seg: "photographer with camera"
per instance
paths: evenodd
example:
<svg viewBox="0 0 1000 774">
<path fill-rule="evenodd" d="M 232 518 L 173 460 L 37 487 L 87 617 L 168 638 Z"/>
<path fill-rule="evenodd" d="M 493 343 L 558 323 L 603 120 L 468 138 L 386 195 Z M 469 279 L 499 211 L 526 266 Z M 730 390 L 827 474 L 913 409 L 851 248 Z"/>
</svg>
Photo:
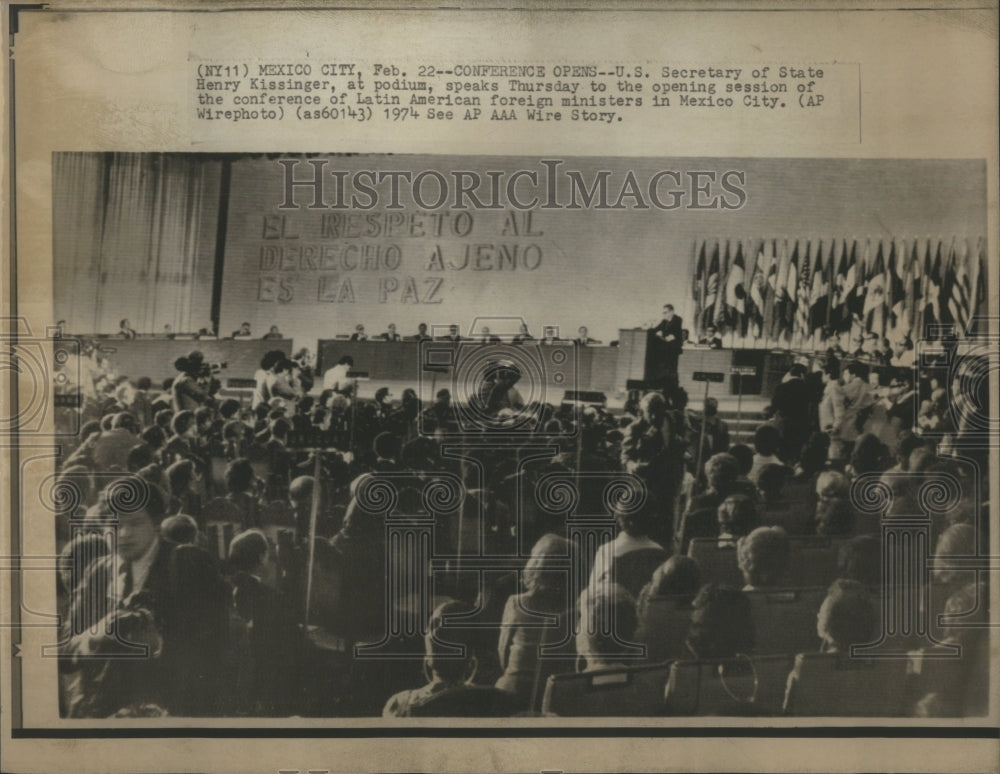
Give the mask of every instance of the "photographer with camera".
<svg viewBox="0 0 1000 774">
<path fill-rule="evenodd" d="M 204 357 L 200 351 L 193 351 L 188 356 L 177 358 L 174 365 L 179 373 L 174 379 L 171 388 L 173 408 L 175 412 L 187 410 L 193 410 L 204 405 L 210 405 L 214 403 L 211 390 L 212 386 L 212 367 L 204 362 Z"/>
</svg>

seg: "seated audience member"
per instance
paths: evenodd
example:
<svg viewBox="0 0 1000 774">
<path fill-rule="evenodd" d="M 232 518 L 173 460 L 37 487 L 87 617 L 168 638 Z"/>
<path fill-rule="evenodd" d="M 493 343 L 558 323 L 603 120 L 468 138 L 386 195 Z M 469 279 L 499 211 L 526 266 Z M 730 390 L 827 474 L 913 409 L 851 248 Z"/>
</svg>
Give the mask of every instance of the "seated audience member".
<svg viewBox="0 0 1000 774">
<path fill-rule="evenodd" d="M 228 464 L 225 471 L 225 481 L 227 493 L 225 499 L 232 503 L 241 520 L 241 528 L 248 529 L 261 526 L 261 518 L 258 488 L 259 484 L 249 459 L 241 458 L 233 461 Z"/>
<path fill-rule="evenodd" d="M 295 608 L 277 589 L 278 570 L 274 554 L 265 535 L 256 528 L 237 534 L 230 543 L 228 561 L 233 589 L 233 607 L 241 619 L 248 624 L 251 664 L 251 710 L 254 715 L 273 716 L 288 715 L 293 709 L 298 646 L 298 631 L 295 619 Z"/>
<path fill-rule="evenodd" d="M 450 629 L 446 621 L 449 616 L 466 616 L 473 611 L 467 604 L 453 600 L 440 604 L 432 615 L 425 638 L 424 668 L 428 681 L 423 687 L 398 692 L 388 700 L 382 712 L 383 717 L 452 717 L 504 717 L 513 715 L 522 709 L 516 697 L 512 694 L 490 686 L 475 686 L 473 682 L 478 664 L 469 630 L 460 628 Z"/>
<path fill-rule="evenodd" d="M 596 553 L 588 587 L 595 591 L 601 586 L 613 583 L 619 585 L 635 597 L 649 580 L 654 570 L 670 556 L 662 545 L 650 538 L 650 534 L 656 526 L 657 520 L 663 516 L 658 512 L 656 499 L 649 495 L 639 510 L 632 511 L 620 506 L 616 515 L 618 534 L 614 540 L 603 544 Z"/>
<path fill-rule="evenodd" d="M 119 328 L 118 337 L 126 339 L 135 339 L 137 335 L 136 331 L 132 327 L 130 321 L 127 319 L 121 319 Z"/>
<path fill-rule="evenodd" d="M 373 447 L 375 458 L 372 469 L 379 472 L 398 471 L 402 469 L 399 460 L 401 449 L 400 438 L 392 433 L 388 432 L 382 432 L 374 438 Z"/>
<path fill-rule="evenodd" d="M 847 580 L 856 581 L 869 588 L 877 588 L 882 586 L 882 545 L 880 539 L 874 535 L 867 534 L 855 536 L 841 546 L 838 552 L 838 577 Z"/>
<path fill-rule="evenodd" d="M 984 678 L 989 672 L 990 666 L 989 586 L 986 582 L 968 584 L 955 591 L 948 599 L 944 607 L 944 614 L 951 621 L 944 626 L 942 644 L 946 646 L 960 645 L 960 658 L 928 664 L 924 668 L 934 676 L 919 680 L 923 692 L 916 703 L 915 714 L 919 717 L 973 717 L 986 715 L 989 709 L 990 680 Z M 934 670 L 934 666 L 943 666 L 946 662 L 950 668 Z M 925 650 L 920 656 L 926 660 L 928 654 Z"/>
<path fill-rule="evenodd" d="M 250 322 L 242 322 L 239 329 L 232 332 L 231 338 L 236 339 L 244 339 L 252 337 Z"/>
<path fill-rule="evenodd" d="M 781 527 L 759 527 L 737 542 L 737 561 L 745 581 L 744 591 L 780 587 L 786 582 L 790 561 L 790 542 L 786 532 Z"/>
<path fill-rule="evenodd" d="M 81 625 L 81 631 L 63 644 L 64 665 L 91 685 L 83 694 L 89 706 L 71 715 L 104 717 L 137 701 L 153 701 L 175 715 L 200 717 L 217 713 L 221 688 L 218 677 L 226 642 L 225 587 L 211 556 L 193 545 L 178 545 L 160 537 L 160 526 L 166 514 L 166 495 L 154 485 L 132 476 L 108 484 L 96 509 L 101 518 L 118 518 L 117 556 L 109 555 L 91 562 L 79 584 L 71 606 L 70 620 Z M 115 658 L 121 655 L 135 655 L 135 643 L 151 644 L 152 658 Z M 121 636 L 137 615 L 143 618 L 142 637 Z M 118 500 L 143 503 L 139 510 L 121 510 Z M 94 654 L 108 654 L 108 659 L 93 659 Z"/>
<path fill-rule="evenodd" d="M 365 474 L 352 484 L 354 494 L 348 506 L 342 526 L 330 542 L 339 565 L 342 584 L 342 594 L 338 606 L 339 612 L 331 622 L 337 633 L 359 640 L 384 633 L 384 616 L 386 577 L 385 519 L 381 513 L 366 510 L 362 505 L 366 502 L 365 489 L 372 481 L 371 474 Z"/>
<path fill-rule="evenodd" d="M 948 566 L 948 557 L 969 557 L 977 555 L 977 537 L 975 527 L 968 523 L 956 523 L 948 527 L 938 536 L 935 548 L 935 559 L 936 565 L 932 572 L 932 583 L 937 587 L 949 589 L 949 593 L 961 587 L 969 578 L 969 570 L 957 569 Z"/>
<path fill-rule="evenodd" d="M 578 330 L 578 336 L 574 341 L 575 344 L 579 346 L 592 346 L 601 344 L 601 342 L 595 339 L 589 337 L 587 326 L 580 326 Z"/>
<path fill-rule="evenodd" d="M 156 456 L 151 448 L 146 443 L 139 443 L 132 447 L 129 451 L 126 463 L 126 471 L 133 473 L 146 466 L 152 464 L 156 461 Z"/>
<path fill-rule="evenodd" d="M 829 537 L 844 537 L 852 535 L 855 527 L 856 515 L 850 501 L 844 498 L 821 499 L 817 504 L 815 514 L 815 528 L 816 534 Z"/>
<path fill-rule="evenodd" d="M 365 331 L 365 326 L 360 323 L 356 325 L 355 330 L 351 335 L 350 340 L 353 341 L 367 341 L 368 337 Z"/>
<path fill-rule="evenodd" d="M 637 607 L 641 625 L 644 620 L 650 598 L 669 596 L 690 603 L 701 587 L 701 573 L 698 563 L 690 557 L 682 555 L 673 555 L 655 570 L 650 581 L 640 591 Z"/>
<path fill-rule="evenodd" d="M 865 433 L 857 438 L 851 453 L 850 460 L 847 471 L 850 476 L 855 477 L 866 473 L 883 471 L 887 467 L 885 463 L 887 454 L 887 449 L 877 436 L 871 433 Z"/>
<path fill-rule="evenodd" d="M 168 480 L 170 495 L 170 513 L 182 513 L 197 519 L 201 517 L 201 497 L 195 489 L 201 482 L 201 475 L 198 470 L 195 462 L 190 459 L 183 459 L 172 464 L 165 471 Z"/>
<path fill-rule="evenodd" d="M 764 424 L 757 428 L 754 434 L 754 449 L 753 464 L 748 476 L 749 480 L 756 485 L 761 470 L 767 465 L 784 465 L 783 461 L 777 456 L 782 440 L 779 431 L 773 426 Z"/>
<path fill-rule="evenodd" d="M 268 333 L 263 336 L 261 340 L 279 340 L 284 338 L 277 325 L 272 325 L 269 329 Z"/>
<path fill-rule="evenodd" d="M 753 466 L 753 458 L 754 454 L 753 450 L 749 445 L 742 444 L 735 444 L 729 448 L 728 453 L 737 461 L 738 471 L 738 479 L 748 483 L 749 479 L 748 476 Z"/>
<path fill-rule="evenodd" d="M 760 524 L 759 512 L 753 500 L 745 495 L 729 495 L 719 506 L 717 511 L 719 546 L 735 545 L 738 539 L 749 534 Z"/>
<path fill-rule="evenodd" d="M 386 331 L 380 334 L 379 338 L 382 340 L 392 342 L 397 342 L 401 340 L 401 337 L 397 330 L 395 323 L 389 323 Z"/>
<path fill-rule="evenodd" d="M 706 451 L 709 456 L 718 453 L 727 452 L 730 447 L 730 436 L 728 424 L 718 415 L 718 402 L 716 398 L 709 397 L 705 399 L 702 417 L 704 424 L 704 436 L 706 440 Z M 696 427 L 693 432 L 699 433 L 702 428 Z"/>
<path fill-rule="evenodd" d="M 199 532 L 198 525 L 193 517 L 182 513 L 178 513 L 164 519 L 160 526 L 160 535 L 165 539 L 177 544 L 186 544 L 197 545 L 199 541 Z"/>
<path fill-rule="evenodd" d="M 194 411 L 182 410 L 174 415 L 171 421 L 171 429 L 173 434 L 164 447 L 161 453 L 161 458 L 168 466 L 180 460 L 191 459 L 195 456 L 195 444 L 197 440 L 197 427 Z"/>
<path fill-rule="evenodd" d="M 721 660 L 752 655 L 755 647 L 755 628 L 750 600 L 739 590 L 714 584 L 708 584 L 699 591 L 692 604 L 693 608 L 687 641 L 688 648 L 696 659 Z"/>
<path fill-rule="evenodd" d="M 348 394 L 352 388 L 352 383 L 348 376 L 350 371 L 354 365 L 354 361 L 351 356 L 345 355 L 338 360 L 337 365 L 327 370 L 323 376 L 323 391 L 329 390 L 342 395 Z"/>
<path fill-rule="evenodd" d="M 123 412 L 113 415 L 109 420 L 109 428 L 101 431 L 99 435 L 94 441 L 90 451 L 91 458 L 94 468 L 101 471 L 118 471 L 123 472 L 127 470 L 129 454 L 137 442 L 138 427 L 134 417 Z"/>
<path fill-rule="evenodd" d="M 706 327 L 704 334 L 699 339 L 698 343 L 702 345 L 707 346 L 712 349 L 721 349 L 723 346 L 723 341 L 717 330 L 712 324 Z"/>
<path fill-rule="evenodd" d="M 836 579 L 830 587 L 817 615 L 817 632 L 821 641 L 821 651 L 826 652 L 836 652 L 849 654 L 851 645 L 862 645 L 872 642 L 876 637 L 878 626 L 876 604 L 872 599 L 868 588 L 856 581 L 844 579 Z"/>
<path fill-rule="evenodd" d="M 905 430 L 898 435 L 894 456 L 895 464 L 885 470 L 882 480 L 887 482 L 889 477 L 893 474 L 909 471 L 909 458 L 913 451 L 927 445 L 927 441 L 911 431 Z"/>
<path fill-rule="evenodd" d="M 782 496 L 786 481 L 791 477 L 791 472 L 788 467 L 778 464 L 764 466 L 759 472 L 757 479 L 757 489 L 760 496 L 761 507 L 766 520 L 767 514 L 784 515 L 791 504 Z"/>
<path fill-rule="evenodd" d="M 817 476 L 815 488 L 815 494 L 819 500 L 838 498 L 849 498 L 850 484 L 848 479 L 844 474 L 837 471 L 823 471 Z"/>
<path fill-rule="evenodd" d="M 579 628 L 576 637 L 576 648 L 578 660 L 582 659 L 585 665 L 581 671 L 591 672 L 605 669 L 626 668 L 635 664 L 638 656 L 638 647 L 634 643 L 635 633 L 638 625 L 635 598 L 619 585 L 612 583 L 598 588 L 584 590 L 581 595 Z"/>
<path fill-rule="evenodd" d="M 718 531 L 717 508 L 728 495 L 741 493 L 740 488 L 737 484 L 738 474 L 738 465 L 736 459 L 728 453 L 721 453 L 712 456 L 705 464 L 704 468 L 708 486 L 706 491 L 691 498 L 687 508 L 681 520 L 675 541 L 678 553 L 686 554 L 691 539 L 698 537 L 717 537 Z"/>
<path fill-rule="evenodd" d="M 570 605 L 566 568 L 575 555 L 575 543 L 550 533 L 541 537 L 535 545 L 521 577 L 525 592 L 508 597 L 503 613 L 498 648 L 500 669 L 504 671 L 495 686 L 516 695 L 525 710 L 538 704 L 548 675 L 565 669 L 567 665 L 554 658 L 539 659 L 539 650 L 544 644 L 560 643 L 567 630 Z M 542 616 L 556 617 L 555 622 L 546 623 Z"/>
</svg>

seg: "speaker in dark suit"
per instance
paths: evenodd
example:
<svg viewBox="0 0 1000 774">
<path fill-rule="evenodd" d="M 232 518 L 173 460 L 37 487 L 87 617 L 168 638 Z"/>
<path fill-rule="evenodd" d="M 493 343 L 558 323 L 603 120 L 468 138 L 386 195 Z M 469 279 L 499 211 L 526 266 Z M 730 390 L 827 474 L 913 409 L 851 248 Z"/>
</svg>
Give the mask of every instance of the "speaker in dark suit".
<svg viewBox="0 0 1000 774">
<path fill-rule="evenodd" d="M 682 319 L 674 313 L 674 308 L 670 303 L 663 306 L 663 317 L 659 323 L 648 332 L 647 361 L 647 380 L 666 384 L 676 384 L 678 360 L 683 346 L 683 335 Z"/>
</svg>

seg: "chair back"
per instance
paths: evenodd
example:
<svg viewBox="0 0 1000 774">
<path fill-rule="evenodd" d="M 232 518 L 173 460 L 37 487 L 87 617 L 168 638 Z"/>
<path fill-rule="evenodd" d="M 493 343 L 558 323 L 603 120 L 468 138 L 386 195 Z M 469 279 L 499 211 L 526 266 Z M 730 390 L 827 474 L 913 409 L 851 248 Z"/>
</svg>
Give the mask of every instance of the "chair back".
<svg viewBox="0 0 1000 774">
<path fill-rule="evenodd" d="M 856 659 L 840 653 L 821 653 L 798 653 L 790 678 L 784 705 L 784 713 L 799 716 L 825 716 L 830 717 L 853 716 L 889 717 L 907 715 L 906 699 L 908 694 L 907 677 L 907 659 L 890 658 L 880 659 Z"/>
<path fill-rule="evenodd" d="M 776 655 L 739 658 L 720 661 L 678 661 L 673 664 L 665 695 L 667 712 L 672 715 L 698 716 L 715 715 L 780 715 L 783 708 L 787 679 L 794 663 L 794 655 Z"/>
<path fill-rule="evenodd" d="M 740 588 L 744 585 L 743 577 L 737 563 L 737 553 L 734 544 L 720 546 L 717 538 L 694 538 L 689 542 L 688 556 L 694 559 L 700 567 L 702 583 L 713 583 Z"/>
<path fill-rule="evenodd" d="M 657 664 L 570 674 L 553 675 L 548 678 L 542 703 L 542 715 L 620 717 L 637 717 L 659 715 L 662 709 L 664 692 L 670 669 L 670 664 Z"/>
<path fill-rule="evenodd" d="M 751 601 L 755 631 L 755 652 L 759 655 L 790 654 L 819 651 L 820 641 L 817 631 L 817 614 L 827 592 L 827 587 L 813 588 L 790 588 L 770 590 L 756 590 L 745 592 Z"/>
</svg>

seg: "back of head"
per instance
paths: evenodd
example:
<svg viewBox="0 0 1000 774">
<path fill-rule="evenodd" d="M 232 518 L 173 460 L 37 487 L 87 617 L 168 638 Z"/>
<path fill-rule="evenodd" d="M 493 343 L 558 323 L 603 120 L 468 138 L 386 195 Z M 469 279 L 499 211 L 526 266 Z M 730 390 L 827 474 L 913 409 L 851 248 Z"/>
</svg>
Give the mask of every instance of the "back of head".
<svg viewBox="0 0 1000 774">
<path fill-rule="evenodd" d="M 853 533 L 856 516 L 855 512 L 849 500 L 842 498 L 821 499 L 817 504 L 815 518 L 817 534 L 825 536 L 849 536 Z"/>
<path fill-rule="evenodd" d="M 175 514 L 164 519 L 160 526 L 160 532 L 163 537 L 177 544 L 193 544 L 197 541 L 198 529 L 197 522 L 188 514 Z"/>
<path fill-rule="evenodd" d="M 268 541 L 264 533 L 256 529 L 249 529 L 235 536 L 230 543 L 228 563 L 230 568 L 234 571 L 240 571 L 250 573 L 258 567 L 269 551 Z"/>
<path fill-rule="evenodd" d="M 138 443 L 129 450 L 126 463 L 126 467 L 129 472 L 135 472 L 144 467 L 154 462 L 154 457 L 153 450 L 145 443 Z"/>
<path fill-rule="evenodd" d="M 743 573 L 746 583 L 756 588 L 762 588 L 780 586 L 785 580 L 790 560 L 790 542 L 786 532 L 780 527 L 759 527 L 737 542 L 737 557 L 739 566 Z"/>
<path fill-rule="evenodd" d="M 661 565 L 655 570 L 649 585 L 649 593 L 658 596 L 673 596 L 692 599 L 697 593 L 701 586 L 701 572 L 698 564 L 692 557 L 676 554 Z"/>
<path fill-rule="evenodd" d="M 195 468 L 194 464 L 191 460 L 185 459 L 174 463 L 167 468 L 166 473 L 171 492 L 175 497 L 187 490 L 191 483 L 194 477 Z"/>
<path fill-rule="evenodd" d="M 788 468 L 783 465 L 773 463 L 769 463 L 762 468 L 758 476 L 757 483 L 758 488 L 768 500 L 779 499 L 788 473 Z"/>
<path fill-rule="evenodd" d="M 882 546 L 878 538 L 873 535 L 859 535 L 852 538 L 840 547 L 838 554 L 838 572 L 840 578 L 856 581 L 863 585 L 872 587 L 877 586 L 881 583 Z"/>
<path fill-rule="evenodd" d="M 254 477 L 254 472 L 250 461 L 244 458 L 240 458 L 230 462 L 225 471 L 225 480 L 228 493 L 234 494 L 246 491 L 251 487 Z"/>
<path fill-rule="evenodd" d="M 744 476 L 748 475 L 753 466 L 753 449 L 749 446 L 745 444 L 735 444 L 729 449 L 728 454 L 732 456 L 737 462 L 739 474 Z"/>
<path fill-rule="evenodd" d="M 300 476 L 293 479 L 289 487 L 289 499 L 293 505 L 309 504 L 311 501 L 315 483 L 315 479 L 310 476 Z"/>
<path fill-rule="evenodd" d="M 756 453 L 762 456 L 771 456 L 777 453 L 782 440 L 780 431 L 773 425 L 765 424 L 760 426 L 755 430 L 753 442 Z"/>
<path fill-rule="evenodd" d="M 717 492 L 726 493 L 738 479 L 739 469 L 736 459 L 728 453 L 720 453 L 712 456 L 705 464 L 705 473 L 709 487 Z"/>
<path fill-rule="evenodd" d="M 377 435 L 373 443 L 373 450 L 380 458 L 387 459 L 396 460 L 399 455 L 401 446 L 399 438 L 389 432 L 382 432 Z"/>
<path fill-rule="evenodd" d="M 687 642 L 690 649 L 698 659 L 725 659 L 752 654 L 755 646 L 755 628 L 750 601 L 743 592 L 729 587 L 709 583 L 699 591 L 693 602 L 693 609 Z"/>
<path fill-rule="evenodd" d="M 556 601 L 565 597 L 569 576 L 569 571 L 575 551 L 575 543 L 553 533 L 549 533 L 542 536 L 536 543 L 533 548 L 522 575 L 523 584 L 528 591 Z"/>
<path fill-rule="evenodd" d="M 473 611 L 473 606 L 456 600 L 450 600 L 439 605 L 432 614 L 425 637 L 425 657 L 428 667 L 438 676 L 448 682 L 459 682 L 471 679 L 475 670 L 474 636 L 469 628 L 447 627 L 447 617 L 467 615 Z"/>
<path fill-rule="evenodd" d="M 136 474 L 121 477 L 110 482 L 100 493 L 98 505 L 101 514 L 108 518 L 141 512 L 145 512 L 157 527 L 167 515 L 167 499 L 163 490 L 157 485 Z"/>
<path fill-rule="evenodd" d="M 576 638 L 578 655 L 584 656 L 592 664 L 612 659 L 627 652 L 631 645 L 638 623 L 636 601 L 626 589 L 614 583 L 600 585 L 596 590 L 585 590 L 581 596 L 580 607 L 580 628 Z"/>
<path fill-rule="evenodd" d="M 955 556 L 975 556 L 977 552 L 976 545 L 976 530 L 970 523 L 956 523 L 945 529 L 938 538 L 935 549 L 935 558 L 940 560 Z M 967 573 L 959 569 L 952 569 L 943 561 L 940 566 L 935 567 L 933 574 L 934 580 L 945 583 L 951 583 L 967 577 Z"/>
<path fill-rule="evenodd" d="M 747 535 L 760 524 L 759 513 L 753 500 L 747 495 L 737 494 L 726 497 L 717 509 L 717 516 L 720 532 L 726 533 L 733 536 L 742 536 Z"/>
<path fill-rule="evenodd" d="M 816 485 L 816 494 L 820 499 L 841 498 L 847 498 L 849 495 L 849 482 L 847 478 L 844 474 L 837 471 L 828 470 L 822 472 L 817 476 Z"/>
<path fill-rule="evenodd" d="M 856 581 L 843 579 L 837 579 L 830 587 L 817 616 L 817 632 L 822 640 L 824 649 L 829 651 L 848 652 L 851 645 L 859 645 L 871 642 L 875 637 L 877 629 L 877 615 L 875 605 L 866 587 Z"/>
<path fill-rule="evenodd" d="M 639 538 L 648 536 L 655 526 L 658 520 L 663 517 L 659 500 L 653 495 L 652 491 L 648 491 L 645 497 L 636 508 L 627 503 L 620 503 L 616 509 L 616 520 L 619 528 L 631 537 Z"/>
</svg>

